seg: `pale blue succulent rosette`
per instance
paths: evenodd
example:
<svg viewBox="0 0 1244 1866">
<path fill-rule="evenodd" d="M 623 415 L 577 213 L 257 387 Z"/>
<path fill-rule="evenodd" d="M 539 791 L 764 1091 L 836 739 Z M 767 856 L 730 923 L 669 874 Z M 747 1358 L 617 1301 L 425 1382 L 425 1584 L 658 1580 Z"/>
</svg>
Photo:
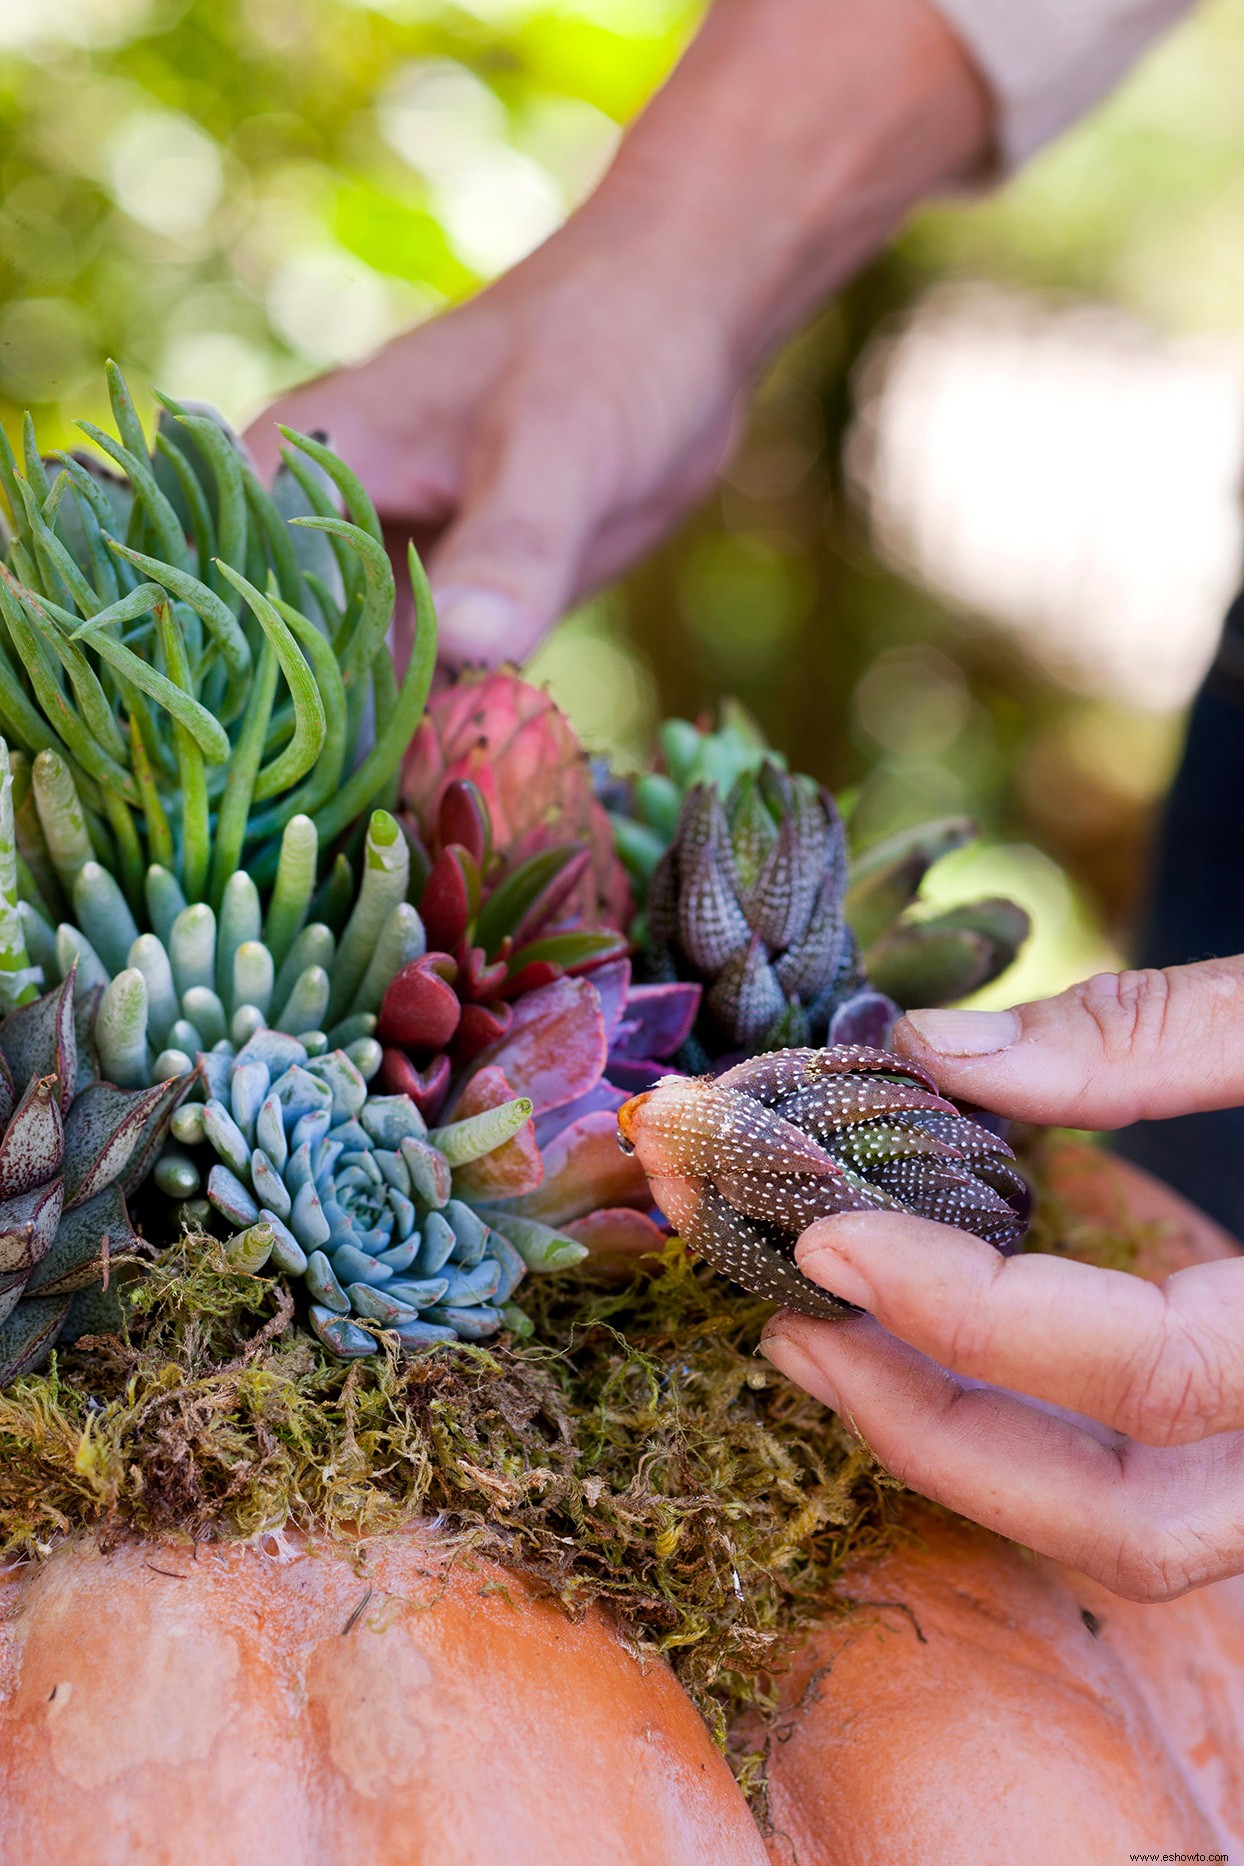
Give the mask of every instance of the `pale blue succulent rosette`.
<svg viewBox="0 0 1244 1866">
<path fill-rule="evenodd" d="M 405 1096 L 369 1096 L 364 1071 L 345 1049 L 313 1055 L 297 1037 L 264 1028 L 237 1050 L 225 1042 L 199 1058 L 208 1099 L 183 1105 L 173 1131 L 189 1147 L 209 1147 L 216 1156 L 207 1181 L 208 1202 L 238 1231 L 228 1247 L 233 1261 L 250 1270 L 271 1266 L 306 1283 L 310 1325 L 327 1348 L 346 1359 L 375 1354 L 384 1330 L 406 1351 L 439 1342 L 482 1341 L 506 1328 L 521 1336 L 531 1332 L 530 1320 L 512 1299 L 526 1271 L 559 1271 L 583 1259 L 584 1247 L 541 1224 L 511 1216 L 485 1218 L 453 1193 L 453 1172 L 509 1141 L 530 1119 L 531 1104 L 523 1097 L 432 1131 Z"/>
</svg>

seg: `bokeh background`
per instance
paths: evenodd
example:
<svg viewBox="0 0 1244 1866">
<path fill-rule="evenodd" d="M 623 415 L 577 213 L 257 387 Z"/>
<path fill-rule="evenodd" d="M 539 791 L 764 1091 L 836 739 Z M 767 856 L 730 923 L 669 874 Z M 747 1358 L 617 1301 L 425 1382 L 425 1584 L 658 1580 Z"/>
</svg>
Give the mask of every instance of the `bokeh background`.
<svg viewBox="0 0 1244 1866">
<path fill-rule="evenodd" d="M 1113 100 L 1007 188 L 932 209 L 778 361 L 757 400 L 745 444 L 719 493 L 636 575 L 565 622 L 535 661 L 594 747 L 639 762 L 661 713 L 697 714 L 728 690 L 742 695 L 795 763 L 851 795 L 860 840 L 931 813 L 970 811 L 984 826 L 983 842 L 939 869 L 935 905 L 982 890 L 1010 892 L 1034 909 L 1039 930 L 1021 969 L 992 995 L 1052 989 L 1126 952 L 1142 886 L 1145 847 L 1177 754 L 1181 721 L 1240 571 L 1244 404 L 1244 6 L 1219 0 L 1157 50 Z M 74 416 L 102 417 L 100 359 L 116 356 L 134 383 L 216 401 L 241 425 L 280 387 L 370 349 L 470 292 L 539 242 L 593 185 L 625 124 L 674 62 L 698 11 L 677 0 L 4 0 L 0 10 L 0 418 L 15 427 L 25 407 L 63 444 Z"/>
</svg>

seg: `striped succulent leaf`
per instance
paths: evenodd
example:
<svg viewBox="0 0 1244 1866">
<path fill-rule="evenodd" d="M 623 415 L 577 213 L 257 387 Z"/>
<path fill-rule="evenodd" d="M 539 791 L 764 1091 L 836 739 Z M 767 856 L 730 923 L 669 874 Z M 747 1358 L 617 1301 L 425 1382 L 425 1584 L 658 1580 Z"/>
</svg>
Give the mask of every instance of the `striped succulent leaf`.
<svg viewBox="0 0 1244 1866">
<path fill-rule="evenodd" d="M 845 1044 L 823 1050 L 790 1049 L 751 1058 L 713 1079 L 670 1078 L 628 1102 L 619 1112 L 620 1145 L 638 1154 L 661 1210 L 707 1261 L 750 1291 L 803 1313 L 826 1317 L 846 1313 L 846 1305 L 811 1282 L 795 1265 L 793 1250 L 799 1234 L 817 1219 L 852 1210 L 885 1209 L 904 1211 L 974 1232 L 1005 1252 L 1018 1246 L 1026 1228 L 1030 1192 L 1007 1143 L 945 1101 L 925 1072 L 880 1050 Z"/>
</svg>

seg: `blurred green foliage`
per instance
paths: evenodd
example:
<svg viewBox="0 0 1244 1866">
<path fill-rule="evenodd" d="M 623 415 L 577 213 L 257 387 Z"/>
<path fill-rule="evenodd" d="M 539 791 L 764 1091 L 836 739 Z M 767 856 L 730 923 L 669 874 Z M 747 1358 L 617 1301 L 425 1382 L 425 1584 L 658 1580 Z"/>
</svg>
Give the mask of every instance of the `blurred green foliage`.
<svg viewBox="0 0 1244 1866">
<path fill-rule="evenodd" d="M 0 418 L 34 406 L 42 431 L 68 438 L 70 416 L 102 414 L 101 358 L 116 355 L 133 381 L 216 401 L 244 421 L 280 386 L 356 355 L 465 294 L 539 240 L 593 184 L 622 126 L 673 63 L 699 9 L 682 0 L 55 0 L 5 0 L 0 9 Z M 1237 233 L 1244 188 L 1244 12 L 1219 0 L 1150 59 L 1121 94 L 1005 190 L 931 210 L 782 357 L 758 397 L 745 444 L 719 494 L 630 581 L 566 623 L 536 661 L 596 744 L 635 754 L 659 711 L 699 712 L 728 690 L 742 693 L 796 764 L 858 794 L 857 831 L 871 836 L 922 813 L 968 808 L 985 823 L 995 852 L 961 877 L 964 894 L 1001 876 L 1043 916 L 1045 942 L 1025 983 L 1039 989 L 1105 958 L 1129 928 L 1145 835 L 1174 754 L 1178 723 L 1073 694 L 1030 665 L 1017 646 L 880 565 L 846 484 L 841 461 L 857 364 L 877 336 L 937 282 L 961 276 L 1115 301 L 1168 330 L 1244 333 L 1244 246 Z"/>
<path fill-rule="evenodd" d="M 0 31 L 0 412 L 74 410 L 100 398 L 98 359 L 113 353 L 136 379 L 154 378 L 172 392 L 218 396 L 236 416 L 254 412 L 268 392 L 318 366 L 359 354 L 398 327 L 466 293 L 552 226 L 593 180 L 617 130 L 673 62 L 694 10 L 678 0 L 628 0 L 575 7 L 349 4 L 344 0 L 22 0 L 4 0 Z"/>
</svg>

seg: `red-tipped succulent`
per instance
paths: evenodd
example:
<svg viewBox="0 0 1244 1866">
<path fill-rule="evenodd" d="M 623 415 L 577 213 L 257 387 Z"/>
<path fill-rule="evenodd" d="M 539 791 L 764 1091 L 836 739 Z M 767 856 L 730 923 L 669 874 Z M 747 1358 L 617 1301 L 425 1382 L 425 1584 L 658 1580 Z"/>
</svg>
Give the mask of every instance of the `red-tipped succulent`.
<svg viewBox="0 0 1244 1866">
<path fill-rule="evenodd" d="M 700 1005 L 698 982 L 633 986 L 625 936 L 632 905 L 607 818 L 594 796 L 587 760 L 568 723 L 546 694 L 505 672 L 462 681 L 434 700 L 410 750 L 402 784 L 406 823 L 427 875 L 419 902 L 429 950 L 397 974 L 383 1000 L 377 1034 L 384 1048 L 381 1087 L 408 1094 L 432 1118 L 452 1122 L 523 1094 L 533 1103 L 531 1124 L 466 1174 L 463 1196 L 512 1225 L 556 1228 L 581 1237 L 596 1253 L 628 1258 L 660 1247 L 665 1235 L 649 1214 L 651 1199 L 643 1173 L 615 1146 L 616 1114 L 625 1097 L 656 1082 L 688 1037 Z"/>
<path fill-rule="evenodd" d="M 505 872 L 494 856 L 490 812 L 477 786 L 459 779 L 444 789 L 428 856 L 429 866 L 419 905 L 430 950 L 401 969 L 388 988 L 381 1007 L 378 1034 L 385 1051 L 381 1084 L 388 1092 L 407 1092 L 425 1113 L 437 1113 L 445 1100 L 452 1078 L 508 1035 L 520 1000 L 559 979 L 580 975 L 626 954 L 626 938 L 615 930 L 586 928 L 567 917 L 567 908 L 591 861 L 590 851 L 575 843 L 554 844 Z"/>
<path fill-rule="evenodd" d="M 566 909 L 584 924 L 625 928 L 634 910 L 627 875 L 618 857 L 610 819 L 596 797 L 589 760 L 568 719 L 547 693 L 505 670 L 468 674 L 433 697 L 407 753 L 402 776 L 401 809 L 424 840 L 432 840 L 439 829 L 441 805 L 449 789 L 464 779 L 474 784 L 483 798 L 491 823 L 502 879 L 542 850 L 571 843 L 587 853 L 566 898 Z"/>
</svg>

